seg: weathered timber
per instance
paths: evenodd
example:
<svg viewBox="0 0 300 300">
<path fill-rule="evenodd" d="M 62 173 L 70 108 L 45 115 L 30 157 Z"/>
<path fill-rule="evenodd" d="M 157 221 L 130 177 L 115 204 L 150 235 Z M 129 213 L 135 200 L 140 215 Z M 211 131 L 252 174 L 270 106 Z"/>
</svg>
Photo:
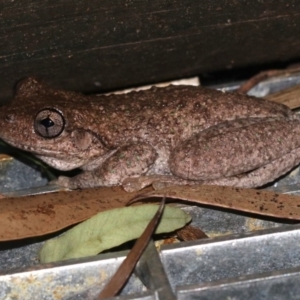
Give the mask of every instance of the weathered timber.
<svg viewBox="0 0 300 300">
<path fill-rule="evenodd" d="M 86 92 L 104 91 L 152 82 L 156 82 L 225 69 L 245 67 L 255 64 L 290 61 L 300 58 L 300 1 L 272 0 L 249 0 L 239 1 L 227 0 L 187 1 L 171 0 L 122 0 L 118 1 L 102 0 L 58 0 L 54 1 L 36 0 L 24 0 L 20 1 L 0 0 L 0 100 L 10 99 L 12 92 L 12 88 L 16 81 L 24 77 L 33 75 L 43 79 L 59 87 Z"/>
</svg>

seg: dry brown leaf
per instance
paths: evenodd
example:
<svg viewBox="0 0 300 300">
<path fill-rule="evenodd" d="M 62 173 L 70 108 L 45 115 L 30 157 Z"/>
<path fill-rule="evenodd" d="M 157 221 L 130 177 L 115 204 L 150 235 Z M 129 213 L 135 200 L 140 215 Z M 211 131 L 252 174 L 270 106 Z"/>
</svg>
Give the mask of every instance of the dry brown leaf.
<svg viewBox="0 0 300 300">
<path fill-rule="evenodd" d="M 1 163 L 9 161 L 12 161 L 13 159 L 13 157 L 7 154 L 1 153 L 0 154 L 0 161 Z"/>
<path fill-rule="evenodd" d="M 242 93 L 246 93 L 255 86 L 261 82 L 270 79 L 270 78 L 291 76 L 292 74 L 296 74 L 300 72 L 299 66 L 294 67 L 283 70 L 272 70 L 264 71 L 250 78 L 237 89 L 237 92 Z M 300 107 L 300 85 L 296 85 L 291 87 L 272 94 L 266 96 L 265 98 L 269 100 L 283 104 L 287 106 L 291 109 L 294 109 Z"/>
<path fill-rule="evenodd" d="M 214 206 L 252 213 L 279 218 L 286 219 L 300 220 L 300 197 L 296 196 L 276 193 L 269 191 L 265 191 L 253 189 L 247 189 L 218 186 L 214 186 L 196 185 L 194 186 L 171 186 L 163 189 L 142 194 L 133 199 L 130 203 L 140 200 L 147 197 L 160 197 L 165 196 L 169 198 L 184 200 L 189 202 Z"/>
<path fill-rule="evenodd" d="M 200 229 L 196 227 L 190 225 L 186 225 L 186 226 L 176 231 L 176 234 L 179 240 L 184 241 L 192 241 L 201 239 L 206 238 L 208 238 L 208 236 Z"/>
<path fill-rule="evenodd" d="M 280 218 L 300 220 L 300 197 L 252 189 L 241 189 L 228 187 L 212 186 L 201 186 L 175 186 L 152 192 L 151 188 L 134 193 L 125 192 L 121 187 L 89 189 L 66 192 L 61 192 L 31 196 L 12 198 L 3 198 L 0 202 L 0 241 L 14 240 L 31 237 L 40 236 L 57 231 L 82 221 L 94 215 L 99 212 L 114 208 L 121 207 L 127 204 L 130 199 L 142 194 L 147 197 L 164 197 L 186 200 L 191 202 L 227 208 Z"/>
<path fill-rule="evenodd" d="M 73 191 L 65 191 L 46 194 L 13 198 L 3 198 L 0 202 L 0 241 L 14 240 L 36 236 L 40 236 L 57 231 L 82 221 L 96 214 L 96 213 L 110 209 L 124 206 L 132 198 L 138 194 L 125 192 L 121 187 L 115 187 L 113 188 L 105 188 L 89 189 Z"/>
<path fill-rule="evenodd" d="M 283 104 L 287 106 L 291 109 L 295 109 L 300 107 L 300 86 L 299 84 L 286 89 L 285 89 L 276 93 L 274 93 L 265 97 L 266 99 Z"/>
</svg>

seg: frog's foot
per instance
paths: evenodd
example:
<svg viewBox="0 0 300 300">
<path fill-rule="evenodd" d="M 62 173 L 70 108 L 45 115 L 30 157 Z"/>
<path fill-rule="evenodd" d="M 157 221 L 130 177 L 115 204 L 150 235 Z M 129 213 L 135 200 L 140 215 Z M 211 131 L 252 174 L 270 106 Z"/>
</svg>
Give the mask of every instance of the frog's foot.
<svg viewBox="0 0 300 300">
<path fill-rule="evenodd" d="M 108 186 L 112 185 L 107 182 L 105 182 L 95 174 L 92 172 L 85 172 L 83 173 L 73 177 L 60 176 L 56 179 L 51 181 L 50 184 L 55 184 L 66 188 L 73 189 L 77 189 L 90 188 L 104 186 Z"/>
<path fill-rule="evenodd" d="M 154 175 L 150 176 L 146 176 L 134 177 L 126 178 L 122 183 L 122 185 L 125 191 L 129 192 L 133 192 L 138 191 L 144 188 L 144 187 L 152 185 L 152 187 L 156 190 L 162 189 L 169 186 L 174 185 L 190 185 L 199 184 L 202 182 L 198 181 L 193 181 L 181 179 L 177 177 L 170 175 Z"/>
<path fill-rule="evenodd" d="M 72 180 L 72 178 L 64 176 L 59 176 L 58 178 L 50 181 L 49 184 L 52 185 L 56 185 L 67 188 L 72 189 L 77 189 L 78 187 L 78 186 L 74 180 Z"/>
</svg>

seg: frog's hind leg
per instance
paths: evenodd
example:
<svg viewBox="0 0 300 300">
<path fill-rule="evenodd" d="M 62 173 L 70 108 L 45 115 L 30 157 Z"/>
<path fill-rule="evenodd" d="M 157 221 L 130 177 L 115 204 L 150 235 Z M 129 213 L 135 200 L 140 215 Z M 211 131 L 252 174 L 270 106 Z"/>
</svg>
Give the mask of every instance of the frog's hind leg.
<svg viewBox="0 0 300 300">
<path fill-rule="evenodd" d="M 212 185 L 232 186 L 236 187 L 247 188 L 252 188 L 261 186 L 271 182 L 290 171 L 293 167 L 300 163 L 300 148 L 298 148 L 285 155 L 280 158 L 273 161 L 264 166 L 244 174 L 213 180 L 208 180 L 203 182 L 203 184 Z"/>
<path fill-rule="evenodd" d="M 251 186 L 260 185 L 259 181 L 266 181 L 268 176 L 270 181 L 274 179 L 290 169 L 296 164 L 297 159 L 294 150 L 300 148 L 300 124 L 299 120 L 291 120 L 266 118 L 264 119 L 235 120 L 228 123 L 225 122 L 198 133 L 183 141 L 172 151 L 169 161 L 170 170 L 174 176 L 184 179 L 198 181 L 208 181 L 215 180 L 228 182 L 228 178 L 242 174 L 248 178 L 246 182 L 255 181 Z M 286 156 L 290 159 L 279 159 Z"/>
<path fill-rule="evenodd" d="M 285 174 L 289 171 L 296 165 L 300 163 L 300 147 L 283 156 L 261 167 L 246 173 L 234 176 L 212 180 L 200 181 L 185 180 L 171 175 L 163 175 L 143 176 L 125 179 L 122 184 L 124 189 L 129 192 L 137 191 L 142 189 L 147 186 L 152 185 L 154 189 L 161 189 L 173 185 L 199 185 L 197 184 L 214 185 L 231 186 L 245 188 L 251 188 L 258 187 L 273 181 L 279 177 Z"/>
</svg>

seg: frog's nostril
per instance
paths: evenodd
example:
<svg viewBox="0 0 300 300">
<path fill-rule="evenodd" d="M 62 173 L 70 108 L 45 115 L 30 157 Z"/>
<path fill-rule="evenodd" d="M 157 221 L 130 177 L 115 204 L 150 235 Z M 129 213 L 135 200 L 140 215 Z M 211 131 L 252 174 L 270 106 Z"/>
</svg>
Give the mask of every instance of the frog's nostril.
<svg viewBox="0 0 300 300">
<path fill-rule="evenodd" d="M 10 123 L 14 122 L 15 118 L 14 114 L 9 114 L 5 116 L 5 121 L 6 121 Z"/>
</svg>

